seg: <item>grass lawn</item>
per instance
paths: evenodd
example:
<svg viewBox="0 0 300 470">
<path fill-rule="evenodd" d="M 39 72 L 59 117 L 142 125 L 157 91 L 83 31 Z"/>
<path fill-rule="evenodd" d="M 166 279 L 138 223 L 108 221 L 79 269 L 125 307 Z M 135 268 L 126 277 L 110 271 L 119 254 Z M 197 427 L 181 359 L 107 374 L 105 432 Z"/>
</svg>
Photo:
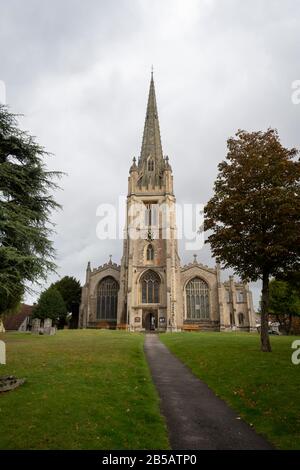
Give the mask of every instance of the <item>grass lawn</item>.
<svg viewBox="0 0 300 470">
<path fill-rule="evenodd" d="M 11 374 L 28 379 L 26 383 L 14 391 L 0 394 L 0 449 L 167 449 L 169 446 L 165 424 L 160 415 L 158 398 L 144 357 L 143 348 L 144 336 L 125 332 L 97 330 L 64 330 L 51 337 L 18 333 L 0 334 L 7 346 L 7 366 L 0 365 L 0 375 Z"/>
<path fill-rule="evenodd" d="M 200 378 L 207 383 L 212 390 L 240 414 L 247 422 L 252 424 L 258 433 L 262 434 L 275 446 L 282 449 L 300 449 L 300 366 L 293 365 L 291 361 L 291 344 L 295 337 L 271 337 L 273 353 L 262 353 L 259 349 L 259 338 L 257 334 L 239 333 L 192 333 L 177 333 L 160 335 L 162 342 Z"/>
</svg>

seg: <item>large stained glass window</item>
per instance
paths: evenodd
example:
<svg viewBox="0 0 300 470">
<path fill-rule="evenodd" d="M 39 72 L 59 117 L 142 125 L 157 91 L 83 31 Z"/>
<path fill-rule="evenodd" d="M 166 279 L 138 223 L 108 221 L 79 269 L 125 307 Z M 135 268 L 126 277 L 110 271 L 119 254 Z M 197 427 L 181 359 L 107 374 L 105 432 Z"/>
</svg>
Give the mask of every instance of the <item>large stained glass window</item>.
<svg viewBox="0 0 300 470">
<path fill-rule="evenodd" d="M 202 320 L 209 319 L 209 292 L 208 285 L 202 280 L 198 278 L 194 278 L 189 281 L 186 287 L 186 293 L 187 315 L 187 319 L 194 320 Z"/>
<path fill-rule="evenodd" d="M 148 303 L 146 304 L 155 303 L 159 303 L 159 295 L 160 279 L 158 275 L 158 274 L 153 271 L 149 270 L 143 275 L 141 279 L 142 299 L 142 303 Z"/>
<path fill-rule="evenodd" d="M 106 277 L 99 283 L 97 291 L 97 319 L 102 320 L 117 320 L 117 306 L 118 292 L 119 286 L 116 280 L 112 277 Z"/>
</svg>

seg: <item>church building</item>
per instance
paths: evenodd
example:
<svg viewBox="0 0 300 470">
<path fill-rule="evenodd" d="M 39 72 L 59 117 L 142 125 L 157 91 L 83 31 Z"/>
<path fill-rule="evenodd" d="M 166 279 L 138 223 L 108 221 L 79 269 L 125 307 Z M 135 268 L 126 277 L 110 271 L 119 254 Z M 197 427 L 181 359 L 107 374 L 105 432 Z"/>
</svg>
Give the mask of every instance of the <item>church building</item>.
<svg viewBox="0 0 300 470">
<path fill-rule="evenodd" d="M 161 332 L 187 330 L 240 330 L 249 331 L 255 329 L 255 313 L 253 308 L 252 295 L 247 284 L 235 281 L 231 275 L 227 282 L 221 282 L 219 265 L 209 267 L 198 262 L 195 254 L 192 263 L 181 266 L 176 232 L 175 201 L 172 170 L 168 157 L 163 155 L 161 140 L 154 82 L 152 73 L 148 100 L 141 151 L 138 161 L 134 159 L 129 171 L 126 223 L 121 264 L 113 263 L 111 259 L 106 264 L 92 269 L 89 262 L 87 266 L 85 283 L 83 287 L 79 319 L 79 328 L 112 328 L 127 329 L 131 331 L 157 331 Z M 139 225 L 134 224 L 137 219 L 144 222 Z"/>
</svg>

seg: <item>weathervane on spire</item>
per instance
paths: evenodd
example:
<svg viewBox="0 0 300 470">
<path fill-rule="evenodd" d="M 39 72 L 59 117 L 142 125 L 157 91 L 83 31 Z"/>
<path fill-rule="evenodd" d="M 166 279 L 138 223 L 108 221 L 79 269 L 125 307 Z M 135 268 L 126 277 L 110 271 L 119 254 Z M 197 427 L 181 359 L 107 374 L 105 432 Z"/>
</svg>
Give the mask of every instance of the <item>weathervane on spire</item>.
<svg viewBox="0 0 300 470">
<path fill-rule="evenodd" d="M 153 78 L 154 68 L 152 63 L 151 68 L 151 76 L 153 80 Z"/>
</svg>

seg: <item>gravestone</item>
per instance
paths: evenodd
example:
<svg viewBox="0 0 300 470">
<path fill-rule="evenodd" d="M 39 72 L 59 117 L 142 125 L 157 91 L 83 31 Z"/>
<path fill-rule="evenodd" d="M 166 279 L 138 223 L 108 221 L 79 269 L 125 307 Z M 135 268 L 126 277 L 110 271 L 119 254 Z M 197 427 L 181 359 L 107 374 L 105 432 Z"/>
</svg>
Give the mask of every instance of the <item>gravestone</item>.
<svg viewBox="0 0 300 470">
<path fill-rule="evenodd" d="M 46 318 L 44 321 L 44 328 L 51 328 L 52 326 L 52 319 Z"/>
<path fill-rule="evenodd" d="M 52 326 L 52 319 L 47 318 L 42 321 L 38 318 L 34 318 L 32 321 L 32 325 L 31 332 L 34 333 L 44 335 L 55 335 L 56 333 L 56 326 Z"/>
<path fill-rule="evenodd" d="M 32 319 L 32 325 L 31 332 L 33 333 L 37 333 L 37 335 L 40 331 L 40 326 L 41 320 L 37 318 L 33 318 L 35 319 Z"/>
<path fill-rule="evenodd" d="M 48 318 L 44 320 L 44 326 L 43 330 L 44 334 L 49 335 L 54 335 L 56 332 L 56 327 L 54 326 L 52 326 L 52 319 L 50 319 Z"/>
<path fill-rule="evenodd" d="M 0 393 L 3 392 L 7 392 L 13 390 L 24 383 L 26 379 L 19 379 L 13 376 L 0 376 Z M 0 364 L 6 365 L 6 346 L 4 342 L 5 341 L 0 341 Z"/>
<path fill-rule="evenodd" d="M 6 363 L 6 346 L 4 342 L 5 341 L 0 341 L 0 364 L 1 364 L 5 365 Z"/>
<path fill-rule="evenodd" d="M 2 320 L 0 318 L 0 333 L 5 333 L 5 328 Z"/>
<path fill-rule="evenodd" d="M 52 320 L 48 318 L 44 320 L 44 326 L 43 331 L 44 329 L 43 333 L 49 335 L 51 330 L 52 324 Z"/>
</svg>

